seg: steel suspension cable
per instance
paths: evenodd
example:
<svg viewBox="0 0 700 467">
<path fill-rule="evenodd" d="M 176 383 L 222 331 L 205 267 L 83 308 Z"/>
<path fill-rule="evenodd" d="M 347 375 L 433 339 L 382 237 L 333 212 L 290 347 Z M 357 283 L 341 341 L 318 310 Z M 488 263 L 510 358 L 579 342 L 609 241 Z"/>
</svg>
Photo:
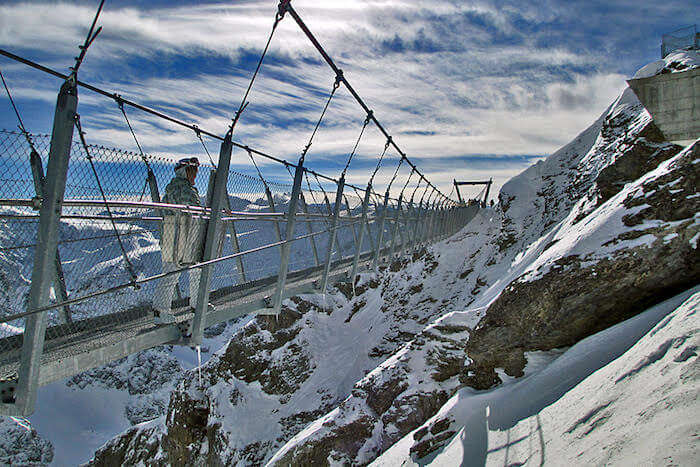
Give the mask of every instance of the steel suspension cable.
<svg viewBox="0 0 700 467">
<path fill-rule="evenodd" d="M 150 164 L 139 142 L 132 126 L 125 111 L 123 101 L 120 95 L 114 94 L 114 98 L 119 108 L 123 115 L 129 129 L 136 144 L 139 151 L 141 157 L 148 171 L 152 171 Z"/>
<path fill-rule="evenodd" d="M 391 143 L 392 137 L 388 137 L 383 150 L 378 161 L 373 173 L 372 174 L 369 180 L 369 184 L 370 186 L 373 182 L 374 178 L 378 172 L 380 168 L 383 159 Z"/>
<path fill-rule="evenodd" d="M 401 157 L 393 175 L 393 177 L 391 178 L 386 190 L 387 195 L 388 194 L 393 184 L 397 177 L 402 164 L 405 158 Z"/>
<path fill-rule="evenodd" d="M 74 119 L 74 123 L 78 132 L 80 139 L 98 186 L 99 190 L 107 211 L 108 216 L 122 253 L 128 271 L 131 277 L 132 282 L 136 288 L 136 284 L 137 276 L 127 254 L 110 208 L 103 188 L 87 143 L 85 138 L 85 134 L 82 127 L 79 114 L 76 113 Z"/>
<path fill-rule="evenodd" d="M 197 126 L 195 124 L 195 130 L 194 128 L 195 133 L 199 140 L 213 168 L 216 169 L 217 167 L 213 160 L 213 159 L 206 146 L 201 135 L 201 132 Z"/>
<path fill-rule="evenodd" d="M 303 162 L 312 144 L 313 140 L 330 104 L 331 101 L 340 85 L 340 75 L 337 75 L 331 91 L 320 116 L 314 128 L 307 144 L 304 148 L 301 155 L 300 160 Z"/>
<path fill-rule="evenodd" d="M 412 176 L 416 171 L 416 169 L 412 167 L 412 169 L 400 193 L 400 196 L 402 196 L 405 190 L 409 183 Z"/>
<path fill-rule="evenodd" d="M 249 147 L 246 146 L 246 151 L 254 166 L 256 170 L 260 180 L 263 184 L 265 188 L 269 191 L 270 189 L 257 164 Z M 285 165 L 291 176 L 292 175 L 290 170 L 289 172 L 289 168 Z"/>
<path fill-rule="evenodd" d="M 371 119 L 372 111 L 370 111 L 365 119 L 360 133 L 356 141 L 352 151 L 348 158 L 348 159 L 343 170 L 342 175 L 344 177 L 350 164 L 353 157 L 354 156 L 363 135 L 365 130 Z"/>
<path fill-rule="evenodd" d="M 1 79 L 12 107 L 18 120 L 18 127 L 24 136 L 28 143 L 32 151 L 38 154 L 38 152 L 35 147 L 31 136 L 24 125 L 24 123 L 7 84 L 1 69 L 0 70 L 0 79 Z"/>
<path fill-rule="evenodd" d="M 236 112 L 232 121 L 231 128 L 233 129 L 238 121 L 242 113 L 248 104 L 247 99 L 266 55 L 275 31 L 279 23 L 283 18 L 287 10 L 288 4 L 290 0 L 280 0 L 271 32 L 258 62 L 254 73 L 249 83 L 238 110 Z"/>
<path fill-rule="evenodd" d="M 289 2 L 285 7 L 302 31 L 307 37 L 318 51 L 326 62 L 337 75 L 339 69 L 332 59 L 292 6 Z M 341 76 L 343 83 L 353 97 L 366 112 L 370 112 L 369 108 L 356 91 L 350 84 L 345 77 Z M 390 136 L 386 129 L 380 123 L 373 115 L 372 119 L 379 130 L 383 133 L 385 137 L 389 138 Z M 392 144 L 396 150 L 402 157 L 406 158 L 405 153 L 398 147 L 396 143 L 392 141 Z M 418 171 L 419 176 L 424 179 L 427 183 L 437 190 L 443 196 L 441 192 L 435 187 Z M 417 167 L 411 161 L 407 159 L 408 164 L 417 171 Z"/>
</svg>

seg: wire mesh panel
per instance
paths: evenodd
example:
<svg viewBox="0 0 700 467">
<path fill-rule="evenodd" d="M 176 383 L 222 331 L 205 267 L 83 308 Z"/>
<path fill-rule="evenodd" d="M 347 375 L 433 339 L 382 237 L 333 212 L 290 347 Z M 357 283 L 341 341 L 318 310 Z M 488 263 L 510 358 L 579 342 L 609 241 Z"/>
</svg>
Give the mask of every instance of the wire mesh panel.
<svg viewBox="0 0 700 467">
<path fill-rule="evenodd" d="M 4 266 L 0 269 L 0 316 L 11 316 L 25 311 L 30 285 L 36 240 L 38 221 L 37 211 L 29 206 L 17 204 L 14 200 L 32 198 L 37 195 L 30 163 L 31 149 L 23 134 L 2 130 L 0 134 L 0 169 L 1 173 L 0 196 L 3 200 L 0 209 L 0 260 Z M 0 339 L 22 333 L 24 326 L 24 318 L 0 324 Z M 44 156 L 48 151 L 48 137 L 38 135 L 34 140 L 34 147 Z M 0 351 L 5 351 L 10 342 L 3 340 L 0 344 Z"/>
</svg>

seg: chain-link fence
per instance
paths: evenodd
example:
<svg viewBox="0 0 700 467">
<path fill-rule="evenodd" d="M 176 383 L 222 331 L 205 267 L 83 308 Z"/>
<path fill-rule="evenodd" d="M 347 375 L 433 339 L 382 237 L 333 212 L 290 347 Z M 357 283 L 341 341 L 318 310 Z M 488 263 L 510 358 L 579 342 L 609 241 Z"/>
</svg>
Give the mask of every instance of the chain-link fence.
<svg viewBox="0 0 700 467">
<path fill-rule="evenodd" d="M 162 290 L 157 279 L 101 295 L 114 286 L 163 273 L 161 242 L 163 214 L 155 203 L 173 176 L 174 161 L 102 146 L 87 146 L 90 161 L 83 145 L 73 142 L 60 225 L 54 284 L 51 297 L 53 303 L 94 295 L 91 299 L 49 310 L 47 342 L 104 323 L 118 324 L 146 318 L 151 314 L 151 305 Z M 292 190 L 293 172 L 285 179 L 268 180 L 231 170 L 228 176 L 228 206 L 223 218 L 224 230 L 219 256 L 236 256 L 213 264 L 210 292 L 223 301 L 227 291 L 266 279 L 274 279 L 279 271 L 281 246 L 263 247 L 287 240 L 287 215 Z M 31 147 L 22 133 L 0 130 L 0 169 L 3 175 L 0 212 L 0 254 L 4 265 L 0 273 L 5 286 L 0 293 L 0 314 L 10 316 L 26 311 L 31 278 L 39 215 L 36 203 L 41 175 L 46 170 L 50 141 L 49 135 L 30 136 L 38 154 L 32 165 Z M 305 172 L 292 238 L 306 237 L 293 242 L 289 262 L 290 274 L 306 271 L 320 272 L 328 257 L 337 184 L 322 183 L 316 176 Z M 345 185 L 338 216 L 335 243 L 330 253 L 333 266 L 350 265 L 357 249 L 361 229 L 366 228 L 361 250 L 361 260 L 371 260 L 379 239 L 383 197 L 374 193 L 367 208 L 368 225 L 361 224 L 364 191 Z M 404 228 L 398 229 L 396 200 L 391 199 L 383 225 L 382 246 L 389 248 L 395 236 L 395 249 L 404 244 Z M 8 337 L 23 332 L 23 319 L 3 324 L 0 330 L 0 352 L 16 349 L 20 341 Z M 201 165 L 195 183 L 205 206 L 213 169 L 210 165 Z M 185 273 L 179 279 L 173 307 L 186 307 L 192 292 Z M 157 187 L 155 196 L 148 182 L 148 166 L 153 170 Z M 207 213 L 196 213 L 193 217 L 207 221 Z M 404 207 L 403 216 L 410 215 Z"/>
</svg>

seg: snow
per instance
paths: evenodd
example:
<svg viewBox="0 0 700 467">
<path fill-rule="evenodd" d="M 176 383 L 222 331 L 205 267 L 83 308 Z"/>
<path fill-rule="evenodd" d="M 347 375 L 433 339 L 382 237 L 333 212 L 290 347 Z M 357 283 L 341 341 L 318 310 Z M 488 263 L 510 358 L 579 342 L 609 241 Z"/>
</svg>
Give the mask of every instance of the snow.
<svg viewBox="0 0 700 467">
<path fill-rule="evenodd" d="M 39 388 L 36 412 L 29 419 L 31 427 L 52 444 L 54 449 L 53 465 L 78 465 L 90 460 L 96 450 L 117 434 L 133 426 L 127 416 L 127 410 L 152 410 L 155 404 L 167 404 L 170 394 L 186 370 L 197 367 L 197 355 L 191 348 L 175 346 L 166 351 L 175 358 L 182 371 L 178 373 L 157 375 L 159 379 L 167 380 L 161 386 L 131 394 L 126 389 L 110 387 L 110 381 L 99 377 L 87 378 L 86 383 L 68 385 L 70 379 L 61 381 Z M 201 358 L 206 362 L 213 352 L 223 346 L 234 332 L 248 322 L 249 318 L 240 320 L 231 325 L 221 334 L 212 338 L 204 338 Z M 139 374 L 133 366 L 139 362 L 130 358 L 108 369 L 108 377 L 118 377 L 136 384 Z M 149 385 L 154 376 L 141 381 Z M 143 428 L 147 424 L 138 424 Z"/>
<path fill-rule="evenodd" d="M 399 373 L 409 385 L 402 397 L 444 389 L 450 394 L 460 386 L 456 376 L 440 386 L 428 376 L 433 370 L 426 362 L 438 344 L 417 344 L 444 326 L 474 329 L 492 302 L 516 280 L 534 280 L 547 272 L 561 257 L 577 255 L 586 268 L 624 248 L 647 245 L 657 238 L 646 234 L 630 240 L 609 242 L 630 230 L 621 219 L 646 207 L 642 205 L 627 209 L 622 202 L 630 196 L 644 197 L 643 184 L 668 172 L 673 159 L 623 189 L 598 207 L 594 180 L 651 119 L 629 88 L 587 129 L 565 147 L 516 176 L 502 187 L 500 209 L 481 210 L 466 228 L 429 249 L 438 265 L 426 273 L 426 260 L 415 261 L 396 273 L 361 274 L 357 289 L 378 278 L 383 285 L 365 292 L 358 311 L 358 298 L 348 300 L 338 293 L 300 297 L 331 312 L 311 310 L 301 318 L 300 332 L 293 341 L 310 361 L 311 373 L 292 394 L 267 394 L 258 380 L 248 383 L 229 375 L 204 389 L 188 387 L 192 397 L 211 400 L 209 424 L 218 424 L 228 443 L 222 457 L 258 442 L 260 455 L 275 461 L 292 448 L 373 411 L 362 398 L 353 396 L 355 390 L 373 381 L 386 382 Z M 649 388 L 666 384 L 669 394 L 680 397 L 688 392 L 682 386 L 672 387 L 681 370 L 671 368 L 658 379 L 648 375 L 668 353 L 695 363 L 692 345 L 676 351 L 681 334 L 698 327 L 695 311 L 700 300 L 697 288 L 566 349 L 528 353 L 524 378 L 511 378 L 501 369 L 496 369 L 504 384 L 489 392 L 460 389 L 424 427 L 443 417 L 452 417 L 457 436 L 429 459 L 437 464 L 455 465 L 478 459 L 490 464 L 549 463 L 614 463 L 635 450 L 632 461 L 665 461 L 634 440 L 636 408 L 653 403 Z M 184 378 L 195 380 L 196 354 L 185 347 L 164 350 L 178 365 L 170 374 L 143 375 L 131 358 L 68 386 L 65 380 L 40 389 L 38 409 L 30 422 L 40 435 L 54 443 L 56 465 L 72 465 L 89 460 L 95 449 L 114 435 L 134 425 L 127 412 L 144 413 L 167 402 L 171 391 Z M 78 258 L 64 256 L 68 278 L 94 291 L 121 267 L 120 253 L 113 243 L 95 245 L 94 255 L 99 256 L 86 279 L 75 279 L 83 266 Z M 379 420 L 354 461 L 369 463 L 380 450 L 383 435 L 398 433 L 397 426 Z M 212 368 L 225 353 L 227 341 L 249 321 L 240 321 L 203 345 L 204 358 Z M 146 231 L 128 246 L 130 255 L 143 264 L 158 257 L 157 237 Z M 17 293 L 0 298 L 8 308 L 17 307 L 28 288 L 26 265 L 17 257 L 10 257 Z M 668 447 L 688 433 L 671 419 L 693 420 L 670 407 L 668 417 L 652 410 L 654 420 L 671 427 L 659 442 Z M 376 460 L 376 465 L 395 465 L 410 461 L 411 433 Z M 673 63 L 696 67 L 696 56 L 682 51 L 637 73 L 653 75 Z M 293 427 L 283 434 L 281 421 L 322 408 L 329 411 L 304 426 Z M 294 356 L 287 346 L 260 350 L 278 370 Z M 113 382 L 138 381 L 146 385 L 163 380 L 146 394 L 131 394 Z M 141 431 L 154 429 L 154 440 L 166 430 L 163 417 L 136 425 Z M 246 271 L 262 274 L 276 267 L 274 250 L 259 262 L 266 267 Z M 239 237 L 257 237 L 272 234 L 251 223 Z M 138 301 L 138 294 L 129 294 L 109 304 L 116 309 Z M 103 224 L 64 225 L 65 229 L 105 230 Z M 469 332 L 463 329 L 448 336 L 463 345 L 469 338 Z M 648 331 L 667 314 L 669 325 L 652 335 Z M 387 298 L 392 293 L 409 302 L 401 307 Z M 605 126 L 613 119 L 624 120 L 623 129 Z M 632 229 L 659 227 L 657 221 L 648 221 Z M 256 337 L 270 342 L 270 331 L 260 331 Z M 262 203 L 246 205 L 245 210 L 263 209 Z M 671 232 L 662 238 L 668 243 L 679 235 Z M 614 443 L 616 452 L 597 455 Z M 288 201 L 287 195 L 275 197 L 279 205 Z M 653 438 L 646 423 L 639 431 Z M 5 333 L 22 332 L 5 324 Z M 459 360 L 470 361 L 469 357 L 454 351 Z M 700 234 L 689 240 L 695 250 Z M 232 280 L 229 276 L 219 278 L 220 285 Z M 419 306 L 427 298 L 436 304 Z M 681 460 L 687 446 L 679 445 Z M 344 243 L 352 242 L 349 230 Z M 298 256 L 293 262 L 311 260 Z M 419 285 L 423 292 L 411 292 Z"/>
<path fill-rule="evenodd" d="M 630 319 L 579 342 L 543 368 L 531 368 L 524 378 L 490 391 L 477 392 L 467 388 L 460 390 L 425 426 L 436 420 L 451 417 L 459 431 L 448 444 L 417 464 L 408 453 L 414 442 L 412 431 L 371 464 L 377 466 L 408 465 L 465 465 L 533 465 L 552 464 L 559 465 L 620 464 L 635 465 L 669 463 L 692 464 L 697 457 L 697 431 L 700 427 L 700 414 L 696 402 L 700 381 L 696 370 L 697 349 L 700 342 L 700 285 L 674 297 Z"/>
<path fill-rule="evenodd" d="M 659 74 L 665 69 L 671 72 L 681 72 L 691 68 L 695 68 L 700 66 L 700 55 L 697 50 L 679 50 L 668 55 L 663 59 L 652 62 L 639 69 L 634 75 L 632 79 L 638 79 L 647 78 Z M 667 68 L 669 64 L 674 64 L 676 68 Z"/>
</svg>

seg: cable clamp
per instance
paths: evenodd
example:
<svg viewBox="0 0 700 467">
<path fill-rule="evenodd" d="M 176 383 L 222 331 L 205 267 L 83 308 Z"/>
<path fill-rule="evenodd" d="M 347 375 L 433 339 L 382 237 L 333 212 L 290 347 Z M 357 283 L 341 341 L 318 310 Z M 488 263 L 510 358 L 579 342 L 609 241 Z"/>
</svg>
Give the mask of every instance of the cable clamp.
<svg viewBox="0 0 700 467">
<path fill-rule="evenodd" d="M 336 75 L 334 84 L 333 87 L 335 91 L 339 86 L 344 78 L 343 75 L 343 71 L 342 69 L 338 69 L 338 71 Z"/>
<path fill-rule="evenodd" d="M 124 101 L 124 100 L 120 94 L 115 93 L 114 92 L 113 97 L 117 104 L 119 108 L 119 109 L 123 111 Z"/>
<path fill-rule="evenodd" d="M 280 0 L 279 4 L 278 5 L 278 10 L 276 15 L 275 24 L 275 25 L 281 21 L 284 17 L 287 11 L 290 1 L 291 0 Z"/>
<path fill-rule="evenodd" d="M 367 113 L 366 119 L 365 120 L 364 125 L 367 125 L 373 117 L 373 110 L 369 110 Z"/>
</svg>

